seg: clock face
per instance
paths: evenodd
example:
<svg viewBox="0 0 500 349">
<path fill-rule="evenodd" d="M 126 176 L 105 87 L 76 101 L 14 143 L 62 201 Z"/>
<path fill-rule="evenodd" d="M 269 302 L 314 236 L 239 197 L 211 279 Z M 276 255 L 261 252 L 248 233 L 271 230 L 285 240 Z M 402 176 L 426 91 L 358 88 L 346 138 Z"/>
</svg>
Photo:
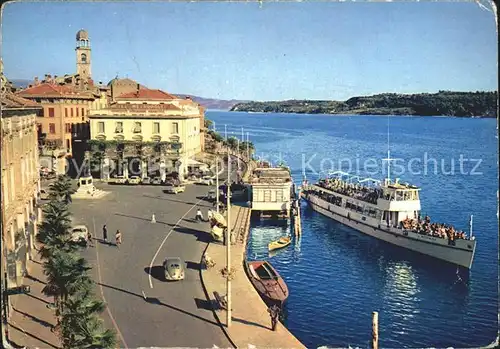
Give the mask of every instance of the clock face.
<svg viewBox="0 0 500 349">
<path fill-rule="evenodd" d="M 83 63 L 87 63 L 87 55 L 84 53 L 82 53 L 81 56 L 81 62 Z"/>
</svg>

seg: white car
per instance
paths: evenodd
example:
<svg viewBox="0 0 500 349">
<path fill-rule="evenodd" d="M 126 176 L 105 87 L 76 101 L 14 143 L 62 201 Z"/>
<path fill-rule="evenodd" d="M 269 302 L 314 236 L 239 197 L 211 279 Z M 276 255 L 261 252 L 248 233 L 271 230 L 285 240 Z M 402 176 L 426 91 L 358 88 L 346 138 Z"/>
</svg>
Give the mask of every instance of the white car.
<svg viewBox="0 0 500 349">
<path fill-rule="evenodd" d="M 130 176 L 128 180 L 128 184 L 135 185 L 136 185 L 141 183 L 141 178 L 137 176 Z"/>
<path fill-rule="evenodd" d="M 207 176 L 205 176 L 196 181 L 196 184 L 204 185 L 208 185 L 209 186 L 214 185 L 215 179 L 213 177 Z"/>
<path fill-rule="evenodd" d="M 121 184 L 125 184 L 127 183 L 127 179 L 126 177 L 122 175 L 120 175 L 110 178 L 108 182 L 110 183 Z"/>
<path fill-rule="evenodd" d="M 174 281 L 183 280 L 185 276 L 184 268 L 183 263 L 181 259 L 177 257 L 172 257 L 168 258 L 164 261 L 163 266 L 165 273 L 165 279 L 170 281 Z"/>
<path fill-rule="evenodd" d="M 185 191 L 185 186 L 183 185 L 177 185 L 170 183 L 165 186 L 165 192 L 175 194 L 180 193 Z"/>
<path fill-rule="evenodd" d="M 74 227 L 73 227 L 71 231 L 71 241 L 76 242 L 85 242 L 86 244 L 88 237 L 88 228 L 84 225 L 78 225 Z"/>
</svg>

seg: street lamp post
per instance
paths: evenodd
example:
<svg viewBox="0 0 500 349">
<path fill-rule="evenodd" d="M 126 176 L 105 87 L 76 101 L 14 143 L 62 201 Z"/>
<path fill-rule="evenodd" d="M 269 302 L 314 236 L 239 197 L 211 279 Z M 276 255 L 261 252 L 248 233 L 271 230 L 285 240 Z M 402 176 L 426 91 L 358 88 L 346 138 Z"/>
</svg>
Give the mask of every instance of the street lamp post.
<svg viewBox="0 0 500 349">
<path fill-rule="evenodd" d="M 231 280 L 230 282 L 231 274 L 230 272 L 231 268 L 231 256 L 230 252 L 231 240 L 231 232 L 232 228 L 230 214 L 230 189 L 231 169 L 229 151 L 228 154 L 228 177 L 226 195 L 227 193 L 227 232 L 226 241 L 227 263 L 226 267 L 227 272 L 226 276 L 227 296 L 227 318 L 226 322 L 228 329 L 231 325 L 232 316 L 231 309 L 232 305 L 231 298 Z"/>
<path fill-rule="evenodd" d="M 218 162 L 219 158 L 217 156 L 216 159 L 216 212 L 219 213 L 219 175 Z"/>
</svg>

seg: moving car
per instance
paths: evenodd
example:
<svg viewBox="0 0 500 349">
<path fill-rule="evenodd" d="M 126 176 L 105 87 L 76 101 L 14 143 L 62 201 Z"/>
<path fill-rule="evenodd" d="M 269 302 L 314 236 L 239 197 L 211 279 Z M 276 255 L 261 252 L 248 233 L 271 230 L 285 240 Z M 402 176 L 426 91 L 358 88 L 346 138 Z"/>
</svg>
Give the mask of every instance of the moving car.
<svg viewBox="0 0 500 349">
<path fill-rule="evenodd" d="M 167 183 L 165 188 L 165 192 L 175 194 L 180 193 L 185 191 L 185 186 L 183 185 L 179 185 L 172 183 Z"/>
<path fill-rule="evenodd" d="M 43 200 L 48 200 L 49 198 L 49 192 L 47 190 L 43 189 L 41 189 L 40 192 L 40 199 Z"/>
<path fill-rule="evenodd" d="M 184 273 L 184 268 L 182 260 L 178 257 L 170 257 L 165 260 L 163 264 L 164 269 L 165 273 L 165 279 L 168 280 L 172 281 L 179 280 L 183 280 L 185 272 Z"/>
<path fill-rule="evenodd" d="M 131 176 L 128 181 L 128 184 L 133 185 L 137 185 L 141 183 L 141 178 L 137 176 Z"/>
<path fill-rule="evenodd" d="M 82 242 L 87 243 L 88 235 L 88 228 L 84 225 L 78 225 L 74 227 L 73 227 L 71 231 L 71 241 L 76 242 Z"/>
<path fill-rule="evenodd" d="M 146 177 L 144 178 L 143 178 L 141 183 L 144 185 L 148 185 L 151 184 L 151 180 L 152 181 L 150 177 Z"/>
</svg>

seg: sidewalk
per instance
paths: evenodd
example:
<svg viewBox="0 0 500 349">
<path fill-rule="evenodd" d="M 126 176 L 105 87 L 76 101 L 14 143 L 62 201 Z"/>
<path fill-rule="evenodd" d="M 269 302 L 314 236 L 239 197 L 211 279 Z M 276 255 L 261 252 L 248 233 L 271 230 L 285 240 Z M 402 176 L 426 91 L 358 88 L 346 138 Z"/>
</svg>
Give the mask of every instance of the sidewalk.
<svg viewBox="0 0 500 349">
<path fill-rule="evenodd" d="M 24 277 L 23 285 L 29 285 L 31 289 L 29 294 L 22 294 L 9 296 L 12 307 L 10 313 L 8 324 L 10 342 L 20 347 L 25 346 L 30 349 L 41 348 L 62 348 L 61 344 L 57 335 L 50 331 L 52 326 L 56 324 L 55 312 L 45 306 L 53 302 L 53 299 L 43 295 L 42 290 L 45 285 L 45 278 L 40 260 L 37 253 L 34 259 L 29 262 L 30 266 L 29 276 Z"/>
<path fill-rule="evenodd" d="M 235 237 L 242 231 L 243 234 L 234 245 L 231 245 L 231 265 L 235 270 L 235 277 L 231 283 L 232 293 L 232 324 L 230 328 L 226 328 L 226 310 L 219 310 L 215 312 L 218 320 L 223 326 L 237 348 L 246 348 L 251 345 L 260 348 L 306 348 L 279 321 L 277 331 L 272 331 L 270 317 L 267 306 L 262 300 L 247 276 L 243 267 L 243 263 L 249 230 L 250 209 L 245 207 L 231 206 L 231 220 Z M 226 266 L 226 247 L 220 244 L 210 243 L 205 254 L 216 262 L 215 266 L 209 269 L 202 269 L 202 281 L 211 301 L 216 304 L 214 292 L 218 292 L 221 296 L 226 295 L 226 279 L 222 277 L 220 270 Z"/>
</svg>

